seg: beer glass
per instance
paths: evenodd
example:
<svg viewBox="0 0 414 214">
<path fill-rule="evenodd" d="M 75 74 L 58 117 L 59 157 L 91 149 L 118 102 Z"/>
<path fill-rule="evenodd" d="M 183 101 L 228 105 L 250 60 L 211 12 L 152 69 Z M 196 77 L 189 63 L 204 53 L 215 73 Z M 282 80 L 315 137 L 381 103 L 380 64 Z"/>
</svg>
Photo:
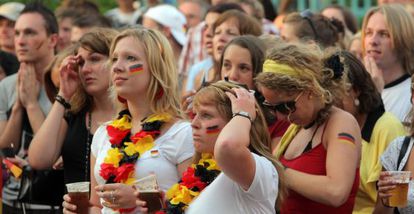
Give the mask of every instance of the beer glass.
<svg viewBox="0 0 414 214">
<path fill-rule="evenodd" d="M 410 179 L 411 173 L 410 171 L 387 171 L 390 173 L 392 181 L 396 182 L 396 188 L 393 189 L 388 192 L 393 195 L 388 199 L 387 204 L 388 206 L 395 207 L 406 207 L 407 205 L 407 198 Z"/>
<path fill-rule="evenodd" d="M 80 214 L 88 214 L 89 204 L 89 192 L 90 187 L 89 182 L 75 182 L 77 183 L 72 183 L 66 184 L 67 189 L 69 195 L 71 199 L 71 203 L 76 204 L 77 208 L 76 212 Z"/>
</svg>

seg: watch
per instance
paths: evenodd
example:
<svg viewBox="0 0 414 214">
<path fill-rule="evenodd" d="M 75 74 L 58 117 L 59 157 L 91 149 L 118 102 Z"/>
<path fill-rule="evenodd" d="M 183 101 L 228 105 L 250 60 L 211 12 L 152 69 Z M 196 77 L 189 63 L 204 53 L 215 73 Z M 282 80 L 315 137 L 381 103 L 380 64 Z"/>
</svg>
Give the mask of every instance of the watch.
<svg viewBox="0 0 414 214">
<path fill-rule="evenodd" d="M 250 122 L 253 122 L 249 113 L 244 111 L 239 111 L 241 112 L 233 113 L 233 115 L 231 116 L 236 117 L 234 116 L 239 116 L 244 117 L 250 120 Z"/>
</svg>

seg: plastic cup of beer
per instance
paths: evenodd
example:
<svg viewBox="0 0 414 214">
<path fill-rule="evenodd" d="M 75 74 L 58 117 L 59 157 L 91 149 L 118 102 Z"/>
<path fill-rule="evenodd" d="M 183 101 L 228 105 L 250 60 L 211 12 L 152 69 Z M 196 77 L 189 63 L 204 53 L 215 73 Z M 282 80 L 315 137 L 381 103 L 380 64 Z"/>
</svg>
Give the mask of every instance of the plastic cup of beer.
<svg viewBox="0 0 414 214">
<path fill-rule="evenodd" d="M 77 208 L 76 212 L 80 214 L 86 214 L 88 213 L 89 205 L 89 199 L 90 183 L 88 182 L 75 182 L 77 183 L 72 183 L 66 184 L 67 189 L 68 191 L 68 195 L 69 195 L 71 199 L 71 203 L 72 203 L 77 206 Z"/>
<path fill-rule="evenodd" d="M 388 199 L 388 204 L 386 205 L 393 207 L 406 207 L 407 205 L 407 200 L 409 185 L 410 181 L 411 173 L 410 171 L 389 171 L 387 172 L 390 173 L 392 181 L 396 182 L 395 186 L 397 186 L 395 188 L 389 191 L 389 193 L 393 195 Z"/>
</svg>

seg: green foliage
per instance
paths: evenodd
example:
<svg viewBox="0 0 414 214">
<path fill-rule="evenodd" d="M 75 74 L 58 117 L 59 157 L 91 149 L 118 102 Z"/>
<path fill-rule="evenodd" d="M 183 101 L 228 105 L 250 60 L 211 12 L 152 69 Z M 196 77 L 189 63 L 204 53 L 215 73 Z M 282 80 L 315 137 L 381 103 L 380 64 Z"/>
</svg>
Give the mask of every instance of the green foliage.
<svg viewBox="0 0 414 214">
<path fill-rule="evenodd" d="M 97 3 L 99 7 L 101 12 L 103 13 L 110 9 L 117 7 L 117 5 L 115 0 L 93 0 L 91 1 Z M 51 9 L 54 10 L 58 7 L 61 1 L 62 0 L 41 0 L 42 3 Z M 15 2 L 20 2 L 25 4 L 26 3 L 34 1 L 32 0 L 12 0 Z M 10 0 L 0 0 L 0 4 L 4 4 L 5 3 L 10 2 Z"/>
</svg>

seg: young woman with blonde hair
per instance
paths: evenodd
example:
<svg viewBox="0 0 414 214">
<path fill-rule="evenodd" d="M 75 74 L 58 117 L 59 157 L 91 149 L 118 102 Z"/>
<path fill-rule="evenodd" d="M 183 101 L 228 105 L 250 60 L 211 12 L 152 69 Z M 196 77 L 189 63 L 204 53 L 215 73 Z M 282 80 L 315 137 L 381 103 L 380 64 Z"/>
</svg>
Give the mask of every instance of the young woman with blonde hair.
<svg viewBox="0 0 414 214">
<path fill-rule="evenodd" d="M 172 51 L 167 39 L 158 31 L 141 28 L 123 30 L 112 42 L 110 56 L 111 71 L 114 97 L 120 101 L 121 111 L 116 119 L 103 125 L 97 130 L 92 143 L 91 170 L 91 211 L 106 213 L 120 212 L 125 213 L 135 213 L 147 210 L 146 201 L 140 200 L 136 205 L 134 194 L 135 189 L 131 186 L 136 180 L 152 174 L 156 176 L 160 190 L 165 191 L 180 179 L 181 174 L 191 162 L 193 151 L 190 122 L 185 122 L 179 99 L 177 67 L 175 63 Z M 65 212 L 73 212 L 75 207 L 70 202 L 70 198 L 65 195 Z"/>
<path fill-rule="evenodd" d="M 219 81 L 203 88 L 195 95 L 193 110 L 195 114 L 192 124 L 194 145 L 196 153 L 193 167 L 189 168 L 183 175 L 183 179 L 167 192 L 168 206 L 166 213 L 194 213 L 198 214 L 207 213 L 275 213 L 276 200 L 281 201 L 283 192 L 282 169 L 271 153 L 271 141 L 268 133 L 265 119 L 252 93 L 240 86 L 226 81 Z"/>
<path fill-rule="evenodd" d="M 351 213 L 354 205 L 354 201 L 359 182 L 359 167 L 361 148 L 361 136 L 358 124 L 353 116 L 337 107 L 333 106 L 334 98 L 330 91 L 341 87 L 340 82 L 332 80 L 341 73 L 334 73 L 329 69 L 324 68 L 320 52 L 310 47 L 306 47 L 302 45 L 280 44 L 279 46 L 271 50 L 263 65 L 263 73 L 259 74 L 256 80 L 265 98 L 264 105 L 270 109 L 281 119 L 285 118 L 292 123 L 282 138 L 276 150 L 276 156 L 285 167 L 284 174 L 289 192 L 281 207 L 281 213 Z"/>
</svg>

